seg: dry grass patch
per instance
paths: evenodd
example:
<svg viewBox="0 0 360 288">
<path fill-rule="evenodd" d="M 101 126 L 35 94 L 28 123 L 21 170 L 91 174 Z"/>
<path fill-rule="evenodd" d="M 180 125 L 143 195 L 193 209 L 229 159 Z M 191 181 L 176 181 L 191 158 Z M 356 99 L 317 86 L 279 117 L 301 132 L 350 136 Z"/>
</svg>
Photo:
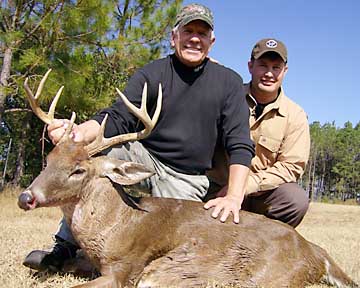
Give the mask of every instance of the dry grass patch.
<svg viewBox="0 0 360 288">
<path fill-rule="evenodd" d="M 0 281 L 0 287 L 34 287 L 38 288 L 51 287 L 69 287 L 84 282 L 88 280 L 68 275 L 64 275 L 44 273 L 35 273 L 22 265 L 23 258 L 32 250 L 47 248 L 53 243 L 52 236 L 57 229 L 62 212 L 57 208 L 50 209 L 46 208 L 25 212 L 17 207 L 17 197 L 19 190 L 14 189 L 0 193 L 0 225 L 1 229 L 0 240 Z M 335 260 L 356 282 L 360 283 L 360 206 L 349 206 L 312 203 L 309 212 L 298 230 L 304 237 L 326 249 Z M 327 286 L 311 286 L 312 288 L 325 287 Z"/>
<path fill-rule="evenodd" d="M 326 250 L 338 264 L 355 282 L 360 283 L 360 206 L 341 205 L 335 204 L 312 203 L 306 217 L 297 229 L 306 239 L 317 244 Z M 314 285 L 313 288 L 318 287 L 328 287 L 324 286 Z"/>
<path fill-rule="evenodd" d="M 60 275 L 45 273 L 35 273 L 22 265 L 22 262 L 27 254 L 32 250 L 37 249 L 49 248 L 53 242 L 52 237 L 53 233 L 57 230 L 58 224 L 61 217 L 61 212 L 59 208 L 47 209 L 40 209 L 28 212 L 22 211 L 17 205 L 17 196 L 21 190 L 13 189 L 0 193 L 0 205 L 1 209 L 0 216 L 0 225 L 1 229 L 0 238 L 0 287 L 8 288 L 27 287 L 47 288 L 54 287 L 67 287 L 84 282 L 85 280 L 73 277 L 72 275 Z"/>
</svg>

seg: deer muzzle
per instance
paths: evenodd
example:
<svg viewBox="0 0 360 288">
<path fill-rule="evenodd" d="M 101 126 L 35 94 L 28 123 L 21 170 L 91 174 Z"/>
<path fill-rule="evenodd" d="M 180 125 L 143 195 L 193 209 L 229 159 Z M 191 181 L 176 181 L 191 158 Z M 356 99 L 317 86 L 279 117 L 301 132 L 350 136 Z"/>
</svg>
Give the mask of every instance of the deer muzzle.
<svg viewBox="0 0 360 288">
<path fill-rule="evenodd" d="M 27 190 L 26 190 L 19 195 L 18 200 L 18 205 L 21 209 L 26 210 L 31 210 L 35 208 L 36 208 L 37 204 L 36 198 L 32 195 L 31 191 Z"/>
</svg>

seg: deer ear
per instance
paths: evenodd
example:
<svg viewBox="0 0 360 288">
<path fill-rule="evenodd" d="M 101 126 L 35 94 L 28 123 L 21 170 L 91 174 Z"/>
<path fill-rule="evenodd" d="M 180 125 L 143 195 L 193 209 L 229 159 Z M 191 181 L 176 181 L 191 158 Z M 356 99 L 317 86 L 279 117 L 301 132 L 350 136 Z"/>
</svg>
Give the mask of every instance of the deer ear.
<svg viewBox="0 0 360 288">
<path fill-rule="evenodd" d="M 112 181 L 121 185 L 132 185 L 137 183 L 155 174 L 155 172 L 149 169 L 142 164 L 131 162 L 125 162 L 113 159 L 112 159 L 111 163 L 116 165 L 106 165 L 107 167 L 103 170 L 103 175 L 107 177 Z"/>
</svg>

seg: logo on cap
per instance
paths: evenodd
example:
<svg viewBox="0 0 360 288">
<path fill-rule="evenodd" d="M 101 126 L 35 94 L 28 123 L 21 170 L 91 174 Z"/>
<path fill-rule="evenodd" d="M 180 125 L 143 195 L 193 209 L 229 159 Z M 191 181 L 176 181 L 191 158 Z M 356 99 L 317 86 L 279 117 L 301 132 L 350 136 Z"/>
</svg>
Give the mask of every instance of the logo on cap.
<svg viewBox="0 0 360 288">
<path fill-rule="evenodd" d="M 270 41 L 269 39 L 266 43 L 266 46 L 269 48 L 276 48 L 278 44 L 277 41 L 276 41 L 272 39 Z"/>
<path fill-rule="evenodd" d="M 263 55 L 268 52 L 274 52 L 280 55 L 284 62 L 287 62 L 287 50 L 284 44 L 280 41 L 273 38 L 266 38 L 257 42 L 254 47 L 251 54 L 251 58 L 258 59 Z"/>
</svg>

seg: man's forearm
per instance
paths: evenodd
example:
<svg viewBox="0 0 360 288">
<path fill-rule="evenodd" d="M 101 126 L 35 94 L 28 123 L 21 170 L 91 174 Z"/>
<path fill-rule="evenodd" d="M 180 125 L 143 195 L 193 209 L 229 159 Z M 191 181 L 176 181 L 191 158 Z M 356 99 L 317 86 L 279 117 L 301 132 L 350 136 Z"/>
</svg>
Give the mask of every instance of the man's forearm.
<svg viewBox="0 0 360 288">
<path fill-rule="evenodd" d="M 234 198 L 243 199 L 246 189 L 246 185 L 249 172 L 249 168 L 243 165 L 237 164 L 233 164 L 229 166 L 229 172 L 228 187 L 227 196 L 234 197 Z"/>
</svg>

